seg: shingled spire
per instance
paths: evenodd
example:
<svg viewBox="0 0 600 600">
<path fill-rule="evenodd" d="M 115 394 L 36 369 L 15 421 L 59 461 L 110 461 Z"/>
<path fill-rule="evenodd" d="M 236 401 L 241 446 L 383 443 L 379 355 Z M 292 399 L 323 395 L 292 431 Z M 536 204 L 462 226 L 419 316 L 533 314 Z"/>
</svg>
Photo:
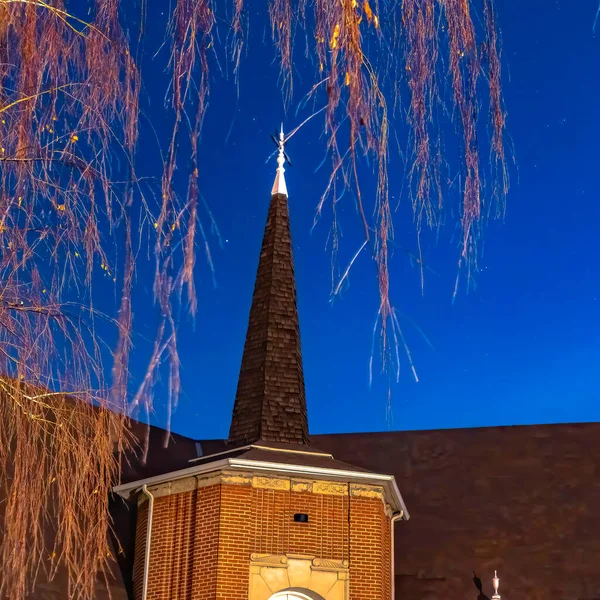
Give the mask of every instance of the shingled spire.
<svg viewBox="0 0 600 600">
<path fill-rule="evenodd" d="M 297 444 L 309 444 L 308 426 L 298 318 L 287 192 L 284 175 L 284 137 L 281 131 L 279 143 L 278 170 L 273 187 L 258 269 L 229 436 L 230 443 L 237 445 L 254 443 L 258 441 Z"/>
</svg>

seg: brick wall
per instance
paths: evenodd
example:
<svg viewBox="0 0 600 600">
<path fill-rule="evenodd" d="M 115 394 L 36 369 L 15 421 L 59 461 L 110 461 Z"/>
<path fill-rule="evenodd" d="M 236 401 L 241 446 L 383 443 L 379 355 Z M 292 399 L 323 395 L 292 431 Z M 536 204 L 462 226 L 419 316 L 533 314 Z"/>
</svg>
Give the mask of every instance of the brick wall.
<svg viewBox="0 0 600 600">
<path fill-rule="evenodd" d="M 221 486 L 215 485 L 195 490 L 197 504 L 196 519 L 194 525 L 194 540 L 192 561 L 195 587 L 193 596 L 194 600 L 211 600 L 215 597 L 217 585 L 217 568 L 219 553 L 220 507 L 222 502 L 221 493 Z"/>
<path fill-rule="evenodd" d="M 215 599 L 220 518 L 220 487 L 216 485 L 171 495 L 155 498 L 148 582 L 148 600 L 182 600 L 193 597 L 197 600 L 211 600 Z M 134 595 L 137 600 L 142 597 L 144 559 L 148 512 L 148 504 L 146 500 L 138 511 L 134 566 Z"/>
<path fill-rule="evenodd" d="M 252 533 L 256 515 L 256 501 L 251 487 L 240 485 L 222 485 L 222 502 L 220 519 L 218 573 L 217 600 L 246 600 L 248 595 L 250 555 L 254 545 Z"/>
<path fill-rule="evenodd" d="M 472 580 L 474 570 L 483 581 L 485 594 L 491 598 L 493 573 L 496 568 L 501 578 L 500 593 L 504 599 L 600 600 L 600 423 L 590 424 L 501 427 L 478 429 L 314 436 L 315 446 L 331 452 L 339 459 L 374 471 L 394 474 L 410 512 L 411 520 L 395 524 L 396 595 L 398 600 L 432 600 L 444 597 L 465 600 L 478 600 L 478 592 Z"/>
<path fill-rule="evenodd" d="M 248 600 L 251 553 L 273 555 L 298 554 L 339 561 L 349 561 L 350 583 L 350 600 L 388 600 L 390 596 L 390 524 L 381 497 L 352 497 L 349 486 L 340 486 L 336 494 L 293 489 L 272 489 L 246 484 L 217 483 L 206 487 L 156 497 L 154 507 L 148 600 Z M 141 598 L 147 515 L 147 500 L 138 509 L 134 574 L 135 599 Z M 293 520 L 294 513 L 306 513 L 310 517 L 308 523 L 298 523 Z"/>
<path fill-rule="evenodd" d="M 385 513 L 383 504 L 380 499 L 368 498 L 356 498 L 352 497 L 350 503 L 350 599 L 355 600 L 379 600 L 390 597 L 390 571 L 384 564 L 385 557 L 389 560 L 389 526 L 386 530 L 386 524 L 389 520 Z"/>
</svg>

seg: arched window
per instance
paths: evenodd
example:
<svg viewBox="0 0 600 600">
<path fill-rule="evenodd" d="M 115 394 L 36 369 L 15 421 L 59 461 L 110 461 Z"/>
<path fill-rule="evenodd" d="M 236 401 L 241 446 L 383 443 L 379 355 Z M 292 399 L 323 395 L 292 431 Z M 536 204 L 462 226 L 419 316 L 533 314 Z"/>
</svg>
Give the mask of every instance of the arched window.
<svg viewBox="0 0 600 600">
<path fill-rule="evenodd" d="M 289 589 L 281 591 L 272 596 L 269 600 L 325 600 L 322 596 L 312 591 L 306 589 L 296 588 L 289 588 Z"/>
</svg>

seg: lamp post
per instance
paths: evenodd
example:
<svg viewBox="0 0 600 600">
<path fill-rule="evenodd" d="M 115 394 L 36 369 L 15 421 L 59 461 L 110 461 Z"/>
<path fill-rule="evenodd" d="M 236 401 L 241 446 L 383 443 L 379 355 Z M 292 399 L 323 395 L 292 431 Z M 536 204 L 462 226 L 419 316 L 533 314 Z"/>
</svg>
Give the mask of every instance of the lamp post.
<svg viewBox="0 0 600 600">
<path fill-rule="evenodd" d="M 494 595 L 492 596 L 492 600 L 501 600 L 501 597 L 498 591 L 500 580 L 497 575 L 497 571 L 495 571 L 495 574 L 493 579 Z"/>
</svg>

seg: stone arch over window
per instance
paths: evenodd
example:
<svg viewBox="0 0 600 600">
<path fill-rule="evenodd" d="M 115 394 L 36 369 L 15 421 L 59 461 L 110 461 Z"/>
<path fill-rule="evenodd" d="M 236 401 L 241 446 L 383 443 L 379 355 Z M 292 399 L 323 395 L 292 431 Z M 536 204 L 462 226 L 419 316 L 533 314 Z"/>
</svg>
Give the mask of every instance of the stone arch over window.
<svg viewBox="0 0 600 600">
<path fill-rule="evenodd" d="M 269 600 L 324 600 L 324 598 L 320 595 L 315 592 L 306 589 L 296 588 L 289 588 L 289 589 L 281 591 L 272 596 Z"/>
<path fill-rule="evenodd" d="M 265 554 L 252 554 L 250 563 L 249 600 L 344 600 L 348 599 L 349 566 L 347 561 L 343 560 L 323 559 L 312 556 L 292 554 L 281 555 Z"/>
</svg>

